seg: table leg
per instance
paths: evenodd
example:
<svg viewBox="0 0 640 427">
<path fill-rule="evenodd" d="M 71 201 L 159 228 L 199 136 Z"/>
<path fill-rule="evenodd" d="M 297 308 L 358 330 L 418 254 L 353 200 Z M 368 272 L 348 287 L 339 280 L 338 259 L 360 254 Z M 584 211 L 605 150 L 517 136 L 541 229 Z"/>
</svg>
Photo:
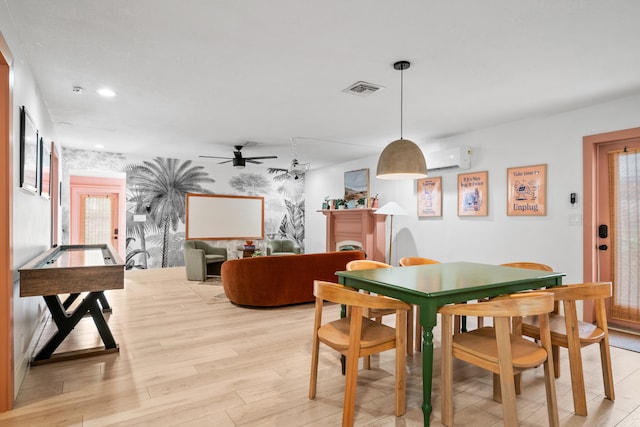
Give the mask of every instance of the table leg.
<svg viewBox="0 0 640 427">
<path fill-rule="evenodd" d="M 54 352 L 58 347 L 71 332 L 88 311 L 91 315 L 105 345 L 105 349 L 116 349 L 117 345 L 105 320 L 100 306 L 98 300 L 100 292 L 89 292 L 83 300 L 71 314 L 67 313 L 65 308 L 58 295 L 49 295 L 43 297 L 48 307 L 54 322 L 58 330 L 47 342 L 41 350 L 34 356 L 34 361 L 40 361 L 50 359 Z"/>
<path fill-rule="evenodd" d="M 103 314 L 103 311 L 98 304 L 94 304 L 89 307 L 89 310 L 92 316 L 106 349 L 116 348 L 117 345 Z M 100 297 L 98 294 L 98 300 Z"/>
<path fill-rule="evenodd" d="M 98 294 L 98 299 L 102 308 L 102 311 L 106 313 L 106 312 L 111 313 L 112 309 L 103 291 L 99 291 Z M 80 293 L 73 293 L 68 296 L 62 304 L 65 309 L 68 309 L 75 301 L 80 295 Z"/>
<path fill-rule="evenodd" d="M 98 299 L 102 308 L 102 311 L 105 312 L 111 313 L 112 309 L 103 291 L 98 292 Z"/>
<path fill-rule="evenodd" d="M 62 304 L 62 306 L 65 308 L 63 309 L 68 309 L 78 297 L 79 297 L 80 293 L 72 293 L 74 294 L 69 294 L 69 295 Z"/>
<path fill-rule="evenodd" d="M 423 348 L 422 352 L 423 390 L 423 403 L 422 407 L 424 418 L 424 426 L 430 426 L 430 416 L 432 412 L 431 398 L 433 371 L 433 351 L 434 347 L 433 342 L 433 325 L 428 325 L 423 323 Z"/>
</svg>

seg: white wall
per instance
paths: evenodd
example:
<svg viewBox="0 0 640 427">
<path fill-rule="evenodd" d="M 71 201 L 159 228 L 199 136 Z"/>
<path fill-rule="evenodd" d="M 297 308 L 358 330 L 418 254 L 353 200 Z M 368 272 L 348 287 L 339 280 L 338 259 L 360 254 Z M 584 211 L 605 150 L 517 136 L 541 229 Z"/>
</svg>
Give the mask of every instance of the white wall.
<svg viewBox="0 0 640 427">
<path fill-rule="evenodd" d="M 13 58 L 11 81 L 12 98 L 10 104 L 12 116 L 10 134 L 10 140 L 12 155 L 12 212 L 13 222 L 11 247 L 14 273 L 13 305 L 14 345 L 14 390 L 16 394 L 28 367 L 28 359 L 31 353 L 32 340 L 44 309 L 44 301 L 38 297 L 20 298 L 19 293 L 18 268 L 50 246 L 50 201 L 19 189 L 20 179 L 20 119 L 19 108 L 25 105 L 40 132 L 45 137 L 45 141 L 56 140 L 52 130 L 53 126 L 48 112 L 42 100 L 30 69 L 23 53 L 5 3 L 0 2 L 0 32 L 7 44 Z"/>
<path fill-rule="evenodd" d="M 429 163 L 428 153 L 447 147 L 468 146 L 472 148 L 472 167 L 469 171 L 489 171 L 489 215 L 485 217 L 457 217 L 457 173 L 443 174 L 443 218 L 417 219 L 416 181 L 385 181 L 374 178 L 378 156 L 311 171 L 307 174 L 306 245 L 308 253 L 325 251 L 325 217 L 318 211 L 325 196 L 336 198 L 343 193 L 343 171 L 369 167 L 372 193 L 379 193 L 381 205 L 394 199 L 409 212 L 409 216 L 395 216 L 394 223 L 393 265 L 402 256 L 417 255 L 440 260 L 444 262 L 465 261 L 496 263 L 519 261 L 541 262 L 566 273 L 565 283 L 582 282 L 582 225 L 569 225 L 569 217 L 575 215 L 582 217 L 582 136 L 640 126 L 640 94 L 631 96 L 589 107 L 545 117 L 537 117 L 477 131 L 421 145 Z M 510 217 L 506 215 L 506 171 L 508 167 L 547 163 L 547 216 Z M 578 206 L 574 209 L 570 208 L 569 195 L 573 192 L 578 193 Z"/>
</svg>

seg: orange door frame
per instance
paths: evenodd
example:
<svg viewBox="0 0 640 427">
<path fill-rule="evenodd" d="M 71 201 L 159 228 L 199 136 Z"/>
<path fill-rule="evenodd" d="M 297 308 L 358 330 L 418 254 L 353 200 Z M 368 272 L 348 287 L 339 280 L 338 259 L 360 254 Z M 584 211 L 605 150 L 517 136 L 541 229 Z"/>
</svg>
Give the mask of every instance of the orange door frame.
<svg viewBox="0 0 640 427">
<path fill-rule="evenodd" d="M 12 235 L 11 231 L 12 221 L 11 211 L 12 189 L 12 153 L 10 141 L 12 129 L 10 74 L 12 61 L 8 48 L 1 33 L 0 35 L 0 130 L 0 183 L 0 350 L 0 412 L 6 412 L 12 408 L 14 392 L 13 349 L 13 271 L 11 251 L 11 243 Z"/>
</svg>

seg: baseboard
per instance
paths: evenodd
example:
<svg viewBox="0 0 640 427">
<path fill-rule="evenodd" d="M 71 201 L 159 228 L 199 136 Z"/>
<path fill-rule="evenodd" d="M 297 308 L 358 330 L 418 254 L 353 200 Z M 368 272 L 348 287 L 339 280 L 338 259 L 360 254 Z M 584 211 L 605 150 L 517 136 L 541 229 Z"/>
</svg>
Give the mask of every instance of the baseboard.
<svg viewBox="0 0 640 427">
<path fill-rule="evenodd" d="M 608 325 L 608 329 L 611 330 L 619 332 L 637 336 L 640 337 L 640 331 L 630 329 L 622 327 Z"/>
<path fill-rule="evenodd" d="M 16 362 L 16 366 L 14 370 L 14 400 L 17 396 L 23 381 L 29 368 L 38 344 L 47 324 L 51 318 L 50 314 L 45 305 L 41 305 L 41 311 L 33 334 L 25 351 L 22 353 L 20 358 Z"/>
</svg>

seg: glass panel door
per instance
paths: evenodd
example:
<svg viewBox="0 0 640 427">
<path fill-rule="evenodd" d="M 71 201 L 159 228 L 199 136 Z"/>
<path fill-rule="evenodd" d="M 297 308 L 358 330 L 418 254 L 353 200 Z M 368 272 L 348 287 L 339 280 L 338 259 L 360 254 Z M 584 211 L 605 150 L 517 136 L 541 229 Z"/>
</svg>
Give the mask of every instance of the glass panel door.
<svg viewBox="0 0 640 427">
<path fill-rule="evenodd" d="M 115 217 L 116 213 L 115 206 L 115 199 L 114 195 L 100 195 L 96 196 L 85 194 L 81 196 L 81 216 L 80 239 L 82 244 L 98 244 L 109 243 L 116 247 L 117 231 L 115 227 Z"/>
<path fill-rule="evenodd" d="M 611 249 L 611 266 L 612 280 L 614 284 L 613 295 L 610 305 L 610 316 L 613 323 L 617 320 L 624 322 L 640 322 L 640 265 L 639 261 L 640 247 L 640 149 L 626 147 L 621 150 L 613 150 L 608 152 L 609 164 L 609 186 L 611 237 L 610 241 Z"/>
</svg>

